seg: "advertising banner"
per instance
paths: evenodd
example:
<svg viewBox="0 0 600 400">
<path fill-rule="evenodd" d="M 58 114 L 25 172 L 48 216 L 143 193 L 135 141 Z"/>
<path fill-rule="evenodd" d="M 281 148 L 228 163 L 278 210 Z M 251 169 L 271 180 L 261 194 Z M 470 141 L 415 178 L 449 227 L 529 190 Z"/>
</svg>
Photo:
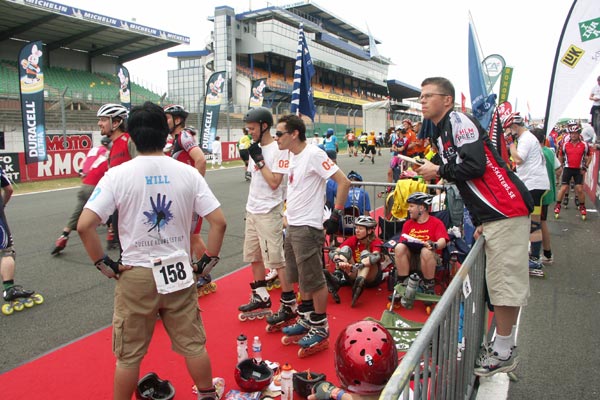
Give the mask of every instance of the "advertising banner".
<svg viewBox="0 0 600 400">
<path fill-rule="evenodd" d="M 120 81 L 119 96 L 121 104 L 125 107 L 130 111 L 131 109 L 131 91 L 130 78 L 129 73 L 127 68 L 119 64 L 118 69 L 117 75 Z"/>
<path fill-rule="evenodd" d="M 249 100 L 249 108 L 262 107 L 264 98 L 264 93 L 267 86 L 266 82 L 266 78 L 256 80 L 252 81 L 251 94 Z"/>
<path fill-rule="evenodd" d="M 19 153 L 5 153 L 0 155 L 0 166 L 4 171 L 10 181 L 16 183 L 20 183 L 21 181 L 20 165 L 19 158 Z"/>
<path fill-rule="evenodd" d="M 218 121 L 220 112 L 220 108 L 222 101 L 224 85 L 226 77 L 226 71 L 220 71 L 212 74 L 208 80 L 206 86 L 206 92 L 202 122 L 201 132 L 199 140 L 199 147 L 205 152 L 212 153 L 212 143 L 215 138 L 218 125 Z"/>
<path fill-rule="evenodd" d="M 44 78 L 42 58 L 43 54 L 41 41 L 34 41 L 23 46 L 19 54 L 18 63 L 23 131 L 25 160 L 27 164 L 34 163 L 46 160 L 45 131 L 44 88 Z"/>
</svg>

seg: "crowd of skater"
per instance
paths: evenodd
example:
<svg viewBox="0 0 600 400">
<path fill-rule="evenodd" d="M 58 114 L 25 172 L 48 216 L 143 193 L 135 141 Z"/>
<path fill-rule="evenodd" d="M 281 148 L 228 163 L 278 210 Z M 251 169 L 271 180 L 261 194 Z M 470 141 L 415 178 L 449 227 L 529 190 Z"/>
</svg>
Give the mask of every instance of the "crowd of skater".
<svg viewBox="0 0 600 400">
<path fill-rule="evenodd" d="M 218 200 L 204 179 L 207 163 L 193 129 L 186 127 L 187 110 L 175 104 L 163 108 L 148 102 L 130 111 L 118 104 L 106 104 L 97 111 L 102 143 L 89 152 L 81 170 L 82 185 L 77 194 L 77 205 L 56 242 L 52 255 L 65 251 L 71 231 L 77 230 L 93 265 L 107 277 L 116 279 L 113 341 L 128 336 L 132 341 L 120 343 L 114 380 L 114 399 L 129 399 L 138 386 L 139 369 L 159 314 L 178 354 L 183 355 L 200 399 L 217 399 L 203 325 L 198 311 L 197 288 L 210 283 L 210 271 L 217 265 L 227 222 Z M 409 285 L 411 265 L 418 265 L 418 291 L 434 295 L 435 270 L 450 239 L 445 224 L 430 213 L 434 196 L 424 187 L 407 196 L 406 221 L 398 235 L 398 243 L 389 251 L 376 235 L 377 221 L 373 218 L 368 194 L 358 184 L 363 177 L 356 171 L 344 172 L 336 163 L 341 143 L 332 128 L 322 137 L 307 138 L 306 123 L 296 115 L 285 115 L 276 120 L 267 108 L 251 108 L 244 117 L 245 134 L 237 145 L 245 164 L 244 177 L 249 182 L 242 258 L 252 268 L 249 302 L 239 307 L 241 321 L 264 317 L 268 332 L 283 332 L 283 344 L 299 344 L 299 358 L 308 356 L 329 347 L 328 296 L 332 287 L 351 286 L 351 307 L 356 307 L 364 290 L 382 285 L 385 267 L 387 273 L 404 286 Z M 347 131 L 343 139 L 347 144 L 347 156 L 358 159 L 357 169 L 367 161 L 389 163 L 387 182 L 418 176 L 425 183 L 455 182 L 476 227 L 474 236 L 486 235 L 488 293 L 497 317 L 497 334 L 493 342 L 483 344 L 474 372 L 481 377 L 514 370 L 519 362 L 515 349 L 515 325 L 520 308 L 526 306 L 529 293 L 529 276 L 544 276 L 543 266 L 553 262 L 547 217 L 550 206 L 558 219 L 573 184 L 578 211 L 584 220 L 586 212 L 583 184 L 596 138 L 582 135 L 584 127 L 575 120 L 556 126 L 547 137 L 542 127 L 530 127 L 520 113 L 509 113 L 501 121 L 509 162 L 503 160 L 488 135 L 474 118 L 454 110 L 454 87 L 446 78 L 428 78 L 422 82 L 421 104 L 428 128 L 419 121 L 406 119 L 387 133 Z M 29 305 L 34 292 L 15 284 L 12 239 L 3 210 L 13 191 L 4 173 L 0 178 L 3 196 L 0 217 L 3 249 L 1 265 L 5 302 Z M 108 223 L 107 248 L 119 248 L 119 260 L 108 257 L 95 228 Z M 358 394 L 373 395 L 382 388 L 393 371 L 386 356 L 385 378 L 369 383 L 370 390 Z M 276 275 L 281 289 L 278 309 L 274 312 L 268 285 Z M 317 398 L 352 396 L 341 388 L 320 386 Z M 345 210 L 356 206 L 349 233 L 344 230 Z M 359 368 L 340 379 L 342 383 L 356 380 L 363 371 Z M 205 242 L 200 233 L 204 220 L 209 226 Z M 221 158 L 213 151 L 213 165 L 221 166 Z M 420 160 L 410 164 L 398 156 Z M 335 266 L 330 274 L 323 261 Z M 465 138 L 454 132 L 473 132 Z M 121 321 L 133 322 L 126 330 Z M 513 257 L 502 257 L 509 250 Z"/>
</svg>

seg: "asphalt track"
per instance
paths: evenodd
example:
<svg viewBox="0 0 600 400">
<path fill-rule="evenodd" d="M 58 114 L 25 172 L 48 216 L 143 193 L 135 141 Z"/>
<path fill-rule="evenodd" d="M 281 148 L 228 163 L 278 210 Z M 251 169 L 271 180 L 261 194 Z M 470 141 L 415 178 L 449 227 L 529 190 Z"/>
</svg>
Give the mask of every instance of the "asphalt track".
<svg viewBox="0 0 600 400">
<path fill-rule="evenodd" d="M 600 296 L 600 269 L 598 261 L 600 254 L 600 221 L 596 212 L 590 210 L 587 222 L 580 221 L 572 205 L 558 219 L 550 221 L 555 259 L 554 265 L 547 267 L 546 279 L 532 279 L 530 305 L 522 312 L 519 336 L 520 367 L 516 370 L 519 381 L 510 385 L 508 399 L 554 399 L 562 398 L 595 399 L 600 398 L 600 381 L 598 370 L 600 355 L 600 322 L 598 307 Z M 16 242 L 17 258 L 16 282 L 44 294 L 44 304 L 7 317 L 0 315 L 0 374 L 56 349 L 111 324 L 114 281 L 105 278 L 91 264 L 76 233 L 72 233 L 66 250 L 58 257 L 51 256 L 50 252 L 75 204 L 77 188 L 14 197 L 5 210 Z M 228 224 L 220 261 L 215 272 L 216 278 L 244 266 L 241 253 L 244 228 L 244 211 L 248 189 L 241 168 L 208 171 L 207 181 L 221 202 Z M 385 182 L 389 153 L 384 151 L 384 157 L 378 157 L 374 165 L 368 162 L 359 165 L 358 159 L 340 155 L 339 164 L 346 173 L 353 169 L 362 174 L 366 181 Z M 104 236 L 105 227 L 98 230 Z M 588 201 L 588 208 L 595 208 Z"/>
</svg>

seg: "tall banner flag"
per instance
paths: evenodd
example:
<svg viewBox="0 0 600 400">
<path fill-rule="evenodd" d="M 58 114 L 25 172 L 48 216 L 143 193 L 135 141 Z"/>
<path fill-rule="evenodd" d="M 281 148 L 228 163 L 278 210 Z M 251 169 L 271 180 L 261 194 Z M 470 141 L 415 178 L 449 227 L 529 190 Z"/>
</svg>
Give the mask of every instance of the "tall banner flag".
<svg viewBox="0 0 600 400">
<path fill-rule="evenodd" d="M 370 58 L 372 58 L 379 57 L 379 53 L 376 46 L 376 42 L 370 30 L 367 25 L 368 34 L 369 38 L 369 52 Z"/>
<path fill-rule="evenodd" d="M 509 165 L 511 165 L 510 158 L 506 144 L 506 141 L 504 137 L 504 131 L 501 122 L 503 118 L 512 113 L 512 105 L 508 102 L 503 102 L 496 107 L 493 116 L 489 132 L 490 139 L 503 160 Z"/>
<path fill-rule="evenodd" d="M 472 19 L 469 24 L 468 46 L 469 64 L 469 81 L 471 102 L 473 115 L 480 123 L 484 129 L 488 130 L 492 116 L 496 99 L 496 95 L 487 92 L 482 71 L 482 65 L 480 60 L 479 51 L 475 35 L 475 32 Z"/>
<path fill-rule="evenodd" d="M 25 160 L 27 164 L 40 162 L 47 160 L 45 124 L 44 93 L 44 78 L 42 58 L 43 54 L 41 50 L 43 45 L 41 41 L 35 41 L 23 46 L 19 54 L 18 63 L 23 131 L 25 154 Z"/>
<path fill-rule="evenodd" d="M 262 78 L 257 80 L 252 81 L 251 94 L 249 100 L 249 108 L 262 107 L 264 99 L 264 94 L 267 87 L 267 78 Z"/>
<path fill-rule="evenodd" d="M 461 91 L 461 112 L 466 113 L 466 96 Z"/>
<path fill-rule="evenodd" d="M 129 110 L 131 110 L 131 92 L 130 77 L 129 72 L 127 68 L 121 65 L 117 67 L 118 70 L 117 75 L 120 81 L 119 96 L 121 104 Z"/>
<path fill-rule="evenodd" d="M 212 143 L 216 136 L 218 122 L 222 100 L 223 92 L 226 76 L 226 71 L 220 71 L 212 74 L 208 80 L 206 86 L 206 92 L 202 122 L 201 133 L 199 140 L 199 145 L 202 150 L 209 153 L 212 152 Z"/>
<path fill-rule="evenodd" d="M 499 104 L 503 103 L 508 101 L 509 92 L 514 68 L 507 65 L 503 70 L 501 79 L 500 88 Z"/>
<path fill-rule="evenodd" d="M 299 36 L 296 61 L 295 65 L 294 76 L 291 105 L 291 113 L 308 116 L 314 123 L 314 117 L 316 113 L 316 109 L 314 102 L 311 80 L 315 73 L 314 67 L 307 45 L 303 29 L 303 24 L 300 24 L 299 31 Z"/>
<path fill-rule="evenodd" d="M 600 0 L 574 0 L 566 18 L 556 51 L 553 69 L 550 82 L 546 111 L 544 121 L 547 134 L 557 122 L 583 85 L 592 80 L 592 76 L 598 64 L 598 50 L 600 46 Z"/>
</svg>

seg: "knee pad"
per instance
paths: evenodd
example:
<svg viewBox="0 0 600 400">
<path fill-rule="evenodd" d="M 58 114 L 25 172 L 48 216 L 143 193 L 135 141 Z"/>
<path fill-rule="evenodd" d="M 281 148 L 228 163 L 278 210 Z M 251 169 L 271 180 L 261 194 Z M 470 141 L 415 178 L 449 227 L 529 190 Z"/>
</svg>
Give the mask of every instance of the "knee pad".
<svg viewBox="0 0 600 400">
<path fill-rule="evenodd" d="M 539 230 L 541 230 L 541 222 L 533 221 L 531 221 L 530 224 L 530 234 L 531 234 Z"/>
</svg>

